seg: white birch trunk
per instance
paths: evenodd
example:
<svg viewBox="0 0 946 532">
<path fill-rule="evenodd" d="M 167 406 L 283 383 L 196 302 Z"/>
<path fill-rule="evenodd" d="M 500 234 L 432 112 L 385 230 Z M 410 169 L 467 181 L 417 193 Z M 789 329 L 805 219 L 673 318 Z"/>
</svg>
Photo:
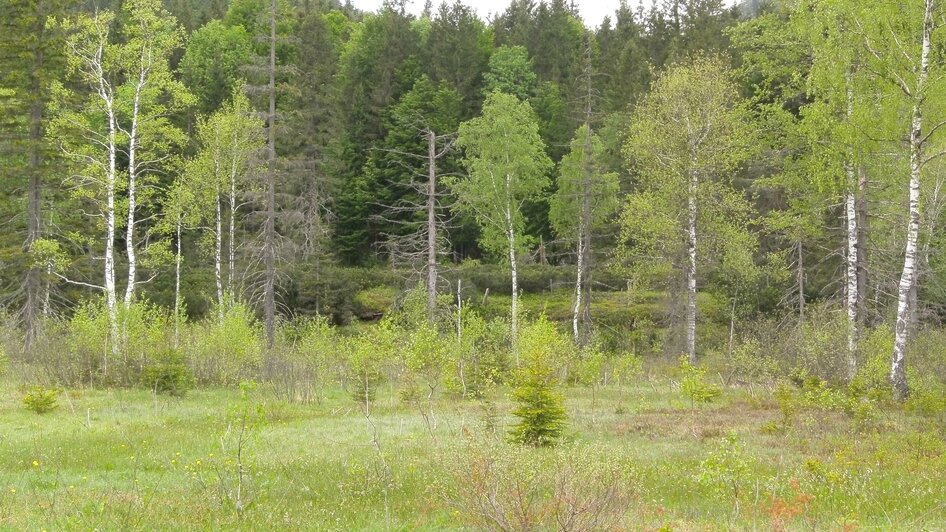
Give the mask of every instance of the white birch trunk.
<svg viewBox="0 0 946 532">
<path fill-rule="evenodd" d="M 175 269 L 175 285 L 174 308 L 175 319 L 174 340 L 174 345 L 176 349 L 179 345 L 179 337 L 181 306 L 181 291 L 180 293 L 181 279 L 182 251 L 182 221 L 181 216 L 179 213 L 176 225 L 176 246 Z"/>
<path fill-rule="evenodd" d="M 847 331 L 848 341 L 847 359 L 848 381 L 855 376 L 857 369 L 857 363 L 856 354 L 857 350 L 858 326 L 857 313 L 859 296 L 858 291 L 858 235 L 857 214 L 855 204 L 855 195 L 853 190 L 848 190 L 845 195 L 847 236 L 846 243 L 847 250 L 846 255 L 846 297 Z M 854 174 L 853 166 L 848 165 L 847 171 L 849 179 L 849 183 Z"/>
<path fill-rule="evenodd" d="M 848 347 L 847 352 L 847 376 L 849 381 L 854 378 L 857 370 L 857 359 L 856 359 L 858 331 L 858 303 L 859 299 L 858 286 L 858 224 L 855 192 L 857 184 L 853 155 L 849 153 L 849 159 L 845 165 L 846 180 L 845 191 L 845 204 L 847 237 L 846 242 L 846 302 Z M 854 103 L 851 76 L 850 71 L 846 78 L 847 116 L 848 121 L 852 120 Z"/>
<path fill-rule="evenodd" d="M 512 209 L 511 205 L 507 204 L 505 213 L 506 217 L 506 226 L 508 245 L 508 257 L 510 262 L 511 272 L 511 329 L 512 343 L 516 366 L 519 367 L 518 338 L 518 281 L 516 243 L 515 231 L 512 216 Z M 507 188 L 511 177 L 507 176 Z"/>
<path fill-rule="evenodd" d="M 139 74 L 134 93 L 133 100 L 128 152 L 129 163 L 128 170 L 128 209 L 126 227 L 126 251 L 128 263 L 127 281 L 124 301 L 126 306 L 130 306 L 136 289 L 137 271 L 137 260 L 135 240 L 137 197 L 137 181 L 139 170 L 137 163 L 137 157 L 141 96 L 147 81 L 150 68 L 150 51 L 146 47 L 142 52 Z"/>
<path fill-rule="evenodd" d="M 579 325 L 582 308 L 583 277 L 584 271 L 584 258 L 585 254 L 584 245 L 584 219 L 579 220 L 579 227 L 578 231 L 579 235 L 576 254 L 577 254 L 577 267 L 575 289 L 575 299 L 573 311 L 573 333 L 575 344 L 581 344 L 581 334 Z"/>
<path fill-rule="evenodd" d="M 688 256 L 688 265 L 686 274 L 687 290 L 686 331 L 686 347 L 689 360 L 691 364 L 696 364 L 696 327 L 697 305 L 697 285 L 696 281 L 697 265 L 697 201 L 696 196 L 698 180 L 696 171 L 692 171 L 689 187 L 688 200 L 687 248 Z"/>
<path fill-rule="evenodd" d="M 106 232 L 105 239 L 104 266 L 104 288 L 106 299 L 106 304 L 109 320 L 111 353 L 117 356 L 119 351 L 118 342 L 119 338 L 117 308 L 117 301 L 114 244 L 116 232 L 116 217 L 115 206 L 116 184 L 116 131 L 117 127 L 112 97 L 104 88 L 104 84 L 100 93 L 105 101 L 109 123 L 107 136 L 108 164 L 105 179 L 106 196 L 105 215 Z M 107 374 L 107 357 L 102 371 Z"/>
<path fill-rule="evenodd" d="M 231 174 L 229 204 L 230 210 L 229 216 L 228 241 L 228 262 L 227 293 L 232 298 L 234 289 L 235 255 L 235 220 L 237 212 L 236 191 L 235 171 Z"/>
<path fill-rule="evenodd" d="M 906 242 L 904 264 L 898 289 L 898 302 L 894 344 L 890 377 L 895 397 L 899 400 L 905 400 L 909 393 L 905 367 L 905 353 L 908 340 L 911 310 L 911 295 L 916 288 L 917 272 L 917 248 L 920 223 L 920 180 L 923 161 L 923 112 L 922 107 L 929 66 L 929 57 L 931 49 L 932 18 L 933 0 L 926 0 L 920 62 L 915 90 L 910 136 L 909 218 Z"/>
<path fill-rule="evenodd" d="M 222 276 L 222 210 L 220 194 L 218 193 L 215 199 L 215 239 L 214 262 L 214 269 L 217 300 L 217 308 L 218 318 L 222 318 L 224 299 L 224 290 Z"/>
</svg>

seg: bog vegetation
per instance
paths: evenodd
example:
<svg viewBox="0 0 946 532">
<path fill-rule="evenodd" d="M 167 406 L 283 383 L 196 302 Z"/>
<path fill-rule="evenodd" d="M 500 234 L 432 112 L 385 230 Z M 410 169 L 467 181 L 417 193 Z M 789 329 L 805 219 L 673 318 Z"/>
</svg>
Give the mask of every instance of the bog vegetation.
<svg viewBox="0 0 946 532">
<path fill-rule="evenodd" d="M 596 27 L 566 1 L 515 1 L 488 21 L 460 2 L 428 7 L 418 16 L 397 0 L 371 13 L 331 0 L 130 0 L 92 5 L 72 0 L 3 0 L 0 31 L 0 528 L 115 529 L 212 528 L 582 530 L 669 529 L 936 529 L 946 526 L 946 333 L 941 214 L 944 206 L 946 7 L 938 0 L 898 4 L 884 0 L 665 1 L 619 8 Z"/>
</svg>

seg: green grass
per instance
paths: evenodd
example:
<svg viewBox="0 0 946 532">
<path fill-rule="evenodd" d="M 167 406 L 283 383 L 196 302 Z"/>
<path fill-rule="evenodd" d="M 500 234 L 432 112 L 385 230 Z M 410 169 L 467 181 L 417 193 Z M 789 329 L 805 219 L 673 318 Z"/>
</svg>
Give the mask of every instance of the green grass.
<svg viewBox="0 0 946 532">
<path fill-rule="evenodd" d="M 558 450 L 519 448 L 500 443 L 484 429 L 484 409 L 480 403 L 441 398 L 433 407 L 435 422 L 426 423 L 419 407 L 400 402 L 395 390 L 385 387 L 372 407 L 373 429 L 356 403 L 341 390 L 333 390 L 322 404 L 299 405 L 279 402 L 263 387 L 245 395 L 237 390 L 196 390 L 181 398 L 170 398 L 139 390 L 82 390 L 63 393 L 58 410 L 41 416 L 24 409 L 20 392 L 13 383 L 0 381 L 0 528 L 14 530 L 100 529 L 105 530 L 221 529 L 400 530 L 478 529 L 479 520 L 455 493 L 470 487 L 476 445 L 524 464 L 614 463 L 621 471 L 622 516 L 615 529 L 729 530 L 814 529 L 946 529 L 946 450 L 942 426 L 892 410 L 883 411 L 878 430 L 858 433 L 842 413 L 802 412 L 789 430 L 777 434 L 765 428 L 781 417 L 770 395 L 730 389 L 717 402 L 694 409 L 670 382 L 654 381 L 627 388 L 568 388 L 569 442 Z M 235 493 L 239 485 L 236 442 L 243 417 L 250 421 L 242 459 L 245 470 L 238 510 Z M 496 432 L 503 433 L 513 421 L 504 390 L 493 394 L 498 413 Z M 729 434 L 734 435 L 738 451 L 710 467 L 706 458 L 723 454 Z M 550 497 L 550 486 L 539 497 Z"/>
</svg>

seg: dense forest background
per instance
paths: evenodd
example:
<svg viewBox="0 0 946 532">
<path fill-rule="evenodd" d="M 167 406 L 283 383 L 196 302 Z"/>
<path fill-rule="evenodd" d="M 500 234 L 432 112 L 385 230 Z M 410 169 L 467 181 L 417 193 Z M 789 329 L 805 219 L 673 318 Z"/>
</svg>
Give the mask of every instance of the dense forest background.
<svg viewBox="0 0 946 532">
<path fill-rule="evenodd" d="M 584 259 L 587 314 L 609 346 L 666 353 L 718 349 L 750 330 L 800 328 L 807 320 L 838 323 L 852 354 L 870 327 L 910 329 L 940 322 L 946 297 L 939 241 L 942 205 L 938 85 L 942 56 L 938 6 L 901 10 L 884 2 L 758 0 L 729 8 L 721 0 L 661 0 L 638 6 L 626 2 L 596 29 L 585 25 L 567 1 L 514 0 L 495 20 L 483 21 L 463 2 L 431 5 L 417 18 L 394 0 L 373 14 L 330 0 L 179 0 L 100 3 L 74 0 L 4 0 L 0 50 L 3 119 L 0 200 L 0 290 L 3 305 L 31 332 L 44 317 L 67 316 L 86 298 L 99 297 L 105 248 L 114 247 L 113 275 L 120 293 L 197 317 L 207 316 L 226 294 L 285 318 L 322 313 L 338 324 L 374 319 L 427 276 L 431 241 L 437 257 L 435 292 L 476 305 L 487 315 L 507 314 L 509 260 L 518 261 L 526 309 L 566 322 L 573 318 L 576 265 Z M 496 243 L 463 185 L 476 175 L 479 131 L 490 131 L 485 105 L 496 92 L 528 104 L 541 150 L 535 189 L 516 200 L 523 233 L 512 254 Z M 95 97 L 113 90 L 116 119 L 112 186 L 105 180 L 108 111 Z M 600 216 L 570 211 L 567 191 L 577 186 L 594 197 Z M 686 223 L 699 195 L 700 240 L 690 260 Z M 708 134 L 692 136 L 674 101 L 706 122 Z M 904 268 L 904 237 L 913 241 L 916 275 Z M 109 192 L 116 225 L 107 239 L 103 206 Z M 693 319 L 705 326 L 696 348 L 686 326 Z M 688 196 L 679 175 L 702 175 Z M 578 185 L 567 182 L 576 163 L 587 178 Z M 440 187 L 427 189 L 432 165 Z M 589 190 L 595 176 L 612 176 Z M 94 70 L 97 49 L 105 68 Z"/>
</svg>

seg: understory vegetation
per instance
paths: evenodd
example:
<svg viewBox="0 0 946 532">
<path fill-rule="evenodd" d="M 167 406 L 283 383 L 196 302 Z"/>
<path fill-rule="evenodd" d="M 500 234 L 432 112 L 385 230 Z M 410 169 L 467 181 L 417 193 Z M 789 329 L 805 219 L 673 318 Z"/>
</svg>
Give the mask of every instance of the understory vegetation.
<svg viewBox="0 0 946 532">
<path fill-rule="evenodd" d="M 914 391 L 905 403 L 894 402 L 886 375 L 890 331 L 872 330 L 865 340 L 859 373 L 848 384 L 843 372 L 844 318 L 829 309 L 816 310 L 806 326 L 790 330 L 763 323 L 722 343 L 696 366 L 658 351 L 616 351 L 598 341 L 576 350 L 569 335 L 543 314 L 527 316 L 514 348 L 504 318 L 487 319 L 442 300 L 435 322 L 428 322 L 422 289 L 402 294 L 379 322 L 338 329 L 322 317 L 280 323 L 277 344 L 266 350 L 263 327 L 245 306 L 233 302 L 211 319 L 191 323 L 142 302 L 121 316 L 123 345 L 111 349 L 103 307 L 90 303 L 70 320 L 48 324 L 49 335 L 24 353 L 15 327 L 4 328 L 4 352 L 9 353 L 0 400 L 0 526 L 17 529 L 40 524 L 48 528 L 163 528 L 184 519 L 194 527 L 260 527 L 275 521 L 282 527 L 326 530 L 463 528 L 501 530 L 693 529 L 770 528 L 777 530 L 875 527 L 907 530 L 942 525 L 943 476 L 946 472 L 946 363 L 940 354 L 945 332 L 934 329 L 919 332 L 911 354 Z"/>
</svg>

